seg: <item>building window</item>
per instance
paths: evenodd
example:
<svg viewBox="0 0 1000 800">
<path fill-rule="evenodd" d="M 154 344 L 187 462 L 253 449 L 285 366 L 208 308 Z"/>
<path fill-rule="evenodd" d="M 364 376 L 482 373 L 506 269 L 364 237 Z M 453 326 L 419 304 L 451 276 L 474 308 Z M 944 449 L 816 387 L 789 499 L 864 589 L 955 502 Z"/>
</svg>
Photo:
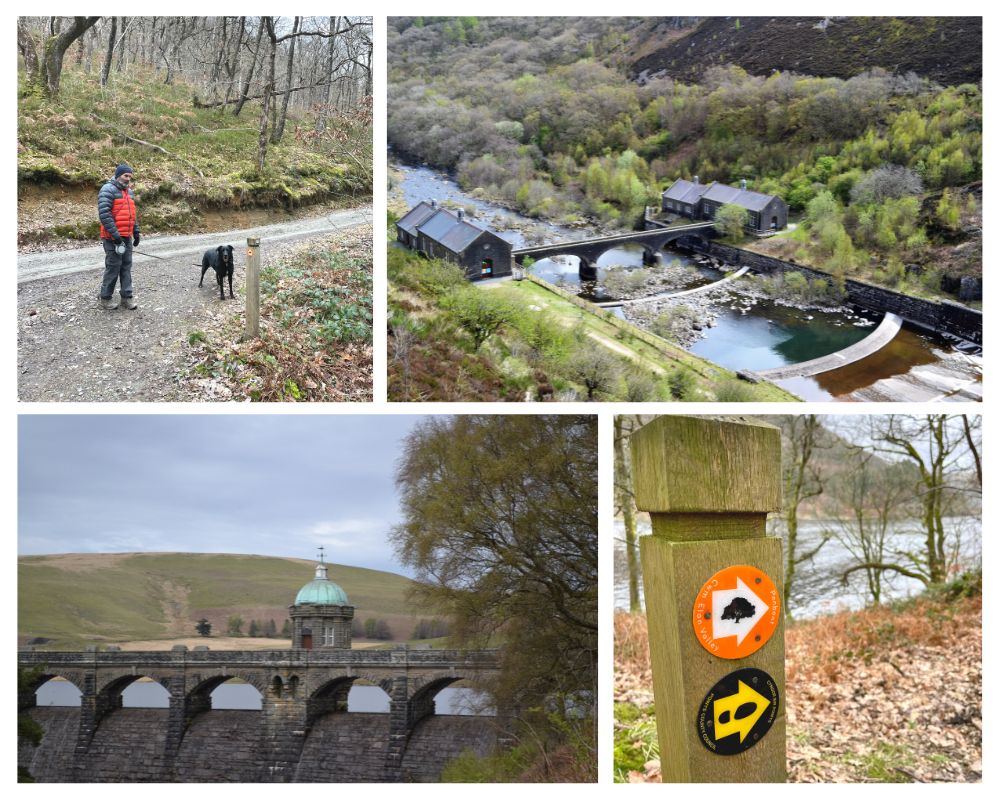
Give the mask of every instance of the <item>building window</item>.
<svg viewBox="0 0 1000 800">
<path fill-rule="evenodd" d="M 335 630 L 333 626 L 325 626 L 323 630 L 323 646 L 333 646 L 335 642 L 334 641 L 334 636 Z"/>
</svg>

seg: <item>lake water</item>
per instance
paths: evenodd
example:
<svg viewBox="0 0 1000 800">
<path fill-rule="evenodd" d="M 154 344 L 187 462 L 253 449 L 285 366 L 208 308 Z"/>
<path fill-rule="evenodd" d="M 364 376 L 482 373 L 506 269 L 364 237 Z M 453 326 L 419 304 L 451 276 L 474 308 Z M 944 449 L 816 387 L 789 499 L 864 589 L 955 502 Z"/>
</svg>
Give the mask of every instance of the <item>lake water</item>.
<svg viewBox="0 0 1000 800">
<path fill-rule="evenodd" d="M 864 607 L 868 601 L 863 570 L 852 573 L 846 586 L 841 583 L 841 573 L 855 562 L 847 548 L 834 537 L 824 545 L 813 559 L 798 565 L 789 604 L 793 616 L 797 619 L 806 619 L 847 609 L 856 610 Z M 982 537 L 981 520 L 970 517 L 946 519 L 946 531 L 949 549 L 954 551 L 962 570 L 980 566 L 982 558 Z M 628 610 L 628 580 L 623 521 L 615 520 L 615 609 Z M 919 521 L 895 523 L 890 534 L 890 548 L 914 552 L 922 550 L 923 536 L 919 529 Z M 886 572 L 883 576 L 883 601 L 908 597 L 921 592 L 924 587 L 920 581 Z M 803 521 L 799 527 L 799 552 L 809 552 L 821 539 L 823 531 L 836 529 L 835 523 L 824 521 Z M 781 521 L 774 517 L 769 523 L 769 535 L 782 535 Z M 638 526 L 640 535 L 650 534 L 650 524 L 642 520 Z"/>
<path fill-rule="evenodd" d="M 468 715 L 495 716 L 495 711 L 491 708 L 480 709 L 485 703 L 485 694 L 467 687 L 446 687 L 435 696 L 436 713 L 442 715 Z M 225 683 L 216 688 L 212 694 L 212 709 L 261 710 L 261 696 L 255 688 L 247 684 Z M 169 694 L 159 683 L 143 681 L 131 684 L 122 694 L 124 707 L 169 708 Z M 389 713 L 389 697 L 380 687 L 357 685 L 351 688 L 348 697 L 348 712 Z M 39 706 L 80 706 L 80 691 L 71 682 L 54 680 L 42 685 L 36 693 L 36 701 Z"/>
<path fill-rule="evenodd" d="M 805 400 L 893 401 L 897 400 L 970 399 L 954 392 L 958 389 L 981 381 L 981 356 L 967 357 L 941 338 L 907 324 L 885 348 L 853 364 L 812 377 L 786 379 L 777 383 Z M 746 311 L 724 307 L 714 327 L 705 329 L 704 336 L 690 347 L 691 352 L 730 369 L 765 369 L 798 363 L 838 351 L 870 334 L 882 316 L 873 312 L 865 317 L 874 325 L 856 326 L 858 319 L 835 312 L 793 309 L 761 301 Z M 399 187 L 408 208 L 423 200 L 451 201 L 475 210 L 475 216 L 516 248 L 527 245 L 577 240 L 600 235 L 600 231 L 584 226 L 563 226 L 531 219 L 504 207 L 464 192 L 452 178 L 427 167 L 395 165 L 402 176 Z M 563 256 L 538 261 L 531 270 L 540 278 L 591 297 L 593 283 L 580 284 L 577 257 Z M 642 267 L 642 247 L 628 244 L 605 253 L 598 261 L 598 281 L 603 280 L 609 266 Z M 682 253 L 664 253 L 665 261 L 677 260 L 691 268 L 691 281 L 679 288 L 691 288 L 720 279 L 725 273 L 698 265 Z"/>
</svg>

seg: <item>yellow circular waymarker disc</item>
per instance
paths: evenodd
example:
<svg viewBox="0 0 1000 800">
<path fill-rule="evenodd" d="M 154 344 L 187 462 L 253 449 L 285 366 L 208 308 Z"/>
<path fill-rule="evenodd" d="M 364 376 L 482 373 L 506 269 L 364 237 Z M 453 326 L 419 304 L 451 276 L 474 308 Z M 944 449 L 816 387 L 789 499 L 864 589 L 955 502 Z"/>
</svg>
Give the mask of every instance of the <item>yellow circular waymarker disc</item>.
<svg viewBox="0 0 1000 800">
<path fill-rule="evenodd" d="M 769 576 L 758 568 L 746 564 L 726 568 L 714 574 L 702 587 L 695 599 L 693 611 L 693 627 L 697 639 L 707 651 L 720 658 L 739 659 L 754 653 L 768 641 L 776 629 L 779 621 L 781 602 L 777 588 Z"/>
</svg>

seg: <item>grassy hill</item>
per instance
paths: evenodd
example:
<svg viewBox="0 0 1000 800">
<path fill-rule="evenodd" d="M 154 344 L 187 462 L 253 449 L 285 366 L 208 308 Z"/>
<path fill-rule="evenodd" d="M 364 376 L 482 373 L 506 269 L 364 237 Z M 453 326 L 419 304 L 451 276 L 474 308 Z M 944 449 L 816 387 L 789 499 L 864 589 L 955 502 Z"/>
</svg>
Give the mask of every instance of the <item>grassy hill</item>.
<svg viewBox="0 0 1000 800">
<path fill-rule="evenodd" d="M 675 26 L 665 28 L 663 21 L 651 20 L 631 33 L 631 44 L 638 56 L 630 68 L 634 74 L 664 70 L 677 79 L 700 81 L 709 67 L 728 64 L 738 65 L 753 75 L 767 75 L 776 70 L 820 76 L 848 78 L 878 66 L 899 75 L 910 71 L 943 84 L 982 83 L 982 20 L 977 17 L 786 17 L 706 17 L 700 25 L 680 36 Z"/>
<path fill-rule="evenodd" d="M 18 102 L 18 160 L 19 244 L 59 237 L 89 239 L 97 236 L 96 193 L 122 160 L 132 165 L 143 233 L 204 230 L 218 212 L 262 208 L 284 210 L 355 196 L 371 197 L 370 160 L 370 140 L 359 163 L 338 155 L 343 141 L 370 139 L 370 131 L 364 119 L 333 121 L 325 136 L 315 135 L 311 118 L 290 115 L 282 142 L 270 145 L 264 171 L 257 170 L 259 101 L 248 102 L 238 118 L 218 108 L 197 107 L 195 90 L 182 82 L 167 85 L 147 70 L 137 66 L 129 76 L 112 75 L 106 88 L 100 87 L 95 76 L 76 68 L 65 68 L 60 94 L 52 100 L 32 93 L 23 86 Z M 265 220 L 252 219 L 239 222 L 259 224 Z"/>
<path fill-rule="evenodd" d="M 37 637 L 53 640 L 46 645 L 54 648 L 145 639 L 166 639 L 193 635 L 195 621 L 204 616 L 212 623 L 214 633 L 223 635 L 229 615 L 242 615 L 248 626 L 250 619 L 274 619 L 279 631 L 299 588 L 313 578 L 315 562 L 299 559 L 243 555 L 176 553 L 129 553 L 121 554 L 67 554 L 18 557 L 18 636 L 20 644 Z M 344 588 L 358 618 L 378 617 L 387 620 L 395 640 L 408 639 L 420 610 L 405 598 L 412 581 L 404 576 L 387 572 L 330 564 L 329 577 Z"/>
</svg>

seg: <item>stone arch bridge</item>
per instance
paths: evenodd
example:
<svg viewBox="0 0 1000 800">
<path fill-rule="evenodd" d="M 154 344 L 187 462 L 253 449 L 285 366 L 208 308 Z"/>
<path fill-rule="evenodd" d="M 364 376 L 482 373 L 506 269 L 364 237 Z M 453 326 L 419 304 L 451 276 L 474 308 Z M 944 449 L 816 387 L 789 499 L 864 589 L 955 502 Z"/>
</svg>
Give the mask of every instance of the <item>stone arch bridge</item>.
<svg viewBox="0 0 1000 800">
<path fill-rule="evenodd" d="M 31 713 L 46 730 L 38 752 L 19 753 L 19 761 L 43 781 L 191 781 L 232 780 L 258 782 L 435 780 L 446 760 L 477 744 L 486 752 L 508 744 L 504 717 L 435 717 L 435 694 L 459 680 L 478 681 L 498 671 L 498 651 L 414 650 L 327 650 L 223 651 L 178 646 L 171 651 L 19 652 L 19 667 L 41 669 L 36 681 L 19 698 L 19 710 Z M 211 691 L 234 677 L 253 685 L 262 695 L 262 711 L 211 711 Z M 70 681 L 82 692 L 80 708 L 35 708 L 35 689 L 54 676 Z M 122 708 L 122 691 L 143 676 L 161 684 L 169 693 L 169 709 Z M 358 680 L 379 686 L 390 696 L 390 714 L 346 713 L 349 688 Z"/>
<path fill-rule="evenodd" d="M 623 244 L 638 244 L 644 247 L 643 261 L 647 264 L 654 264 L 656 254 L 669 243 L 683 243 L 707 251 L 711 239 L 717 236 L 713 222 L 703 222 L 669 228 L 661 228 L 603 237 L 514 249 L 512 253 L 515 263 L 522 265 L 526 256 L 536 260 L 562 255 L 576 256 L 580 259 L 579 273 L 581 280 L 595 280 L 597 276 L 597 261 L 606 251 Z"/>
</svg>

